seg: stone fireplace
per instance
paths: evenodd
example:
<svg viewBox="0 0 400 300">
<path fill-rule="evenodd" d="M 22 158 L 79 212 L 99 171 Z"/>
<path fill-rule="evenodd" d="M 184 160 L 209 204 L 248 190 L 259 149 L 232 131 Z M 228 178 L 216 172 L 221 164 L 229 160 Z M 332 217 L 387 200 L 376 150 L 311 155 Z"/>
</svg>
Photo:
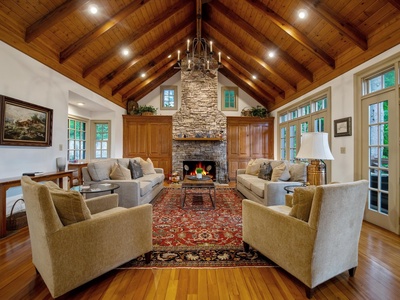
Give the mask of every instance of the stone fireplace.
<svg viewBox="0 0 400 300">
<path fill-rule="evenodd" d="M 216 181 L 222 183 L 226 183 L 228 178 L 227 167 L 226 117 L 222 112 L 218 110 L 218 99 L 217 95 L 218 81 L 218 72 L 215 77 L 211 77 L 201 72 L 194 71 L 190 73 L 183 71 L 181 73 L 181 105 L 179 110 L 173 115 L 172 122 L 173 143 L 172 144 L 172 162 L 173 170 L 179 172 L 182 179 L 184 175 L 183 164 L 184 161 L 211 161 L 215 162 L 216 168 Z M 212 140 L 212 139 L 221 136 L 221 140 Z"/>
</svg>

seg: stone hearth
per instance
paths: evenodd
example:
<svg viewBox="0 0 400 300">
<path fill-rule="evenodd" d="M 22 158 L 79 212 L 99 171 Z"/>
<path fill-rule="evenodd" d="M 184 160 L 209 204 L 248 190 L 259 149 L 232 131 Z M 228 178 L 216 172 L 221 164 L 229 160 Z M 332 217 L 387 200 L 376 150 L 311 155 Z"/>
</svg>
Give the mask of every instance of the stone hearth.
<svg viewBox="0 0 400 300">
<path fill-rule="evenodd" d="M 217 170 L 217 181 L 223 183 L 227 182 L 227 166 L 226 155 L 227 151 L 226 134 L 226 117 L 222 112 L 218 110 L 218 98 L 217 94 L 218 82 L 218 75 L 213 78 L 206 75 L 200 72 L 193 72 L 188 74 L 182 70 L 181 75 L 182 102 L 180 109 L 173 116 L 173 137 L 176 138 L 185 136 L 188 138 L 200 137 L 205 138 L 204 140 L 173 140 L 172 147 L 172 163 L 174 171 L 178 171 L 181 176 L 183 176 L 183 161 L 215 161 Z M 217 137 L 222 133 L 222 140 L 214 141 L 206 140 L 206 137 Z"/>
</svg>

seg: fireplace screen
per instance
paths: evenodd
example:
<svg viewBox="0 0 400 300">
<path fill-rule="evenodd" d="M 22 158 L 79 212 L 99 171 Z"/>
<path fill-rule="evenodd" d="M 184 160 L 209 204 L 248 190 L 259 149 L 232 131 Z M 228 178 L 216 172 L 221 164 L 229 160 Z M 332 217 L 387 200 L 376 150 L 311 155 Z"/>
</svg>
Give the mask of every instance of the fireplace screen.
<svg viewBox="0 0 400 300">
<path fill-rule="evenodd" d="M 196 173 L 196 168 L 202 168 L 203 170 L 203 175 L 207 175 L 208 176 L 214 181 L 216 180 L 216 163 L 213 161 L 183 161 L 183 176 L 190 175 L 195 175 Z"/>
</svg>

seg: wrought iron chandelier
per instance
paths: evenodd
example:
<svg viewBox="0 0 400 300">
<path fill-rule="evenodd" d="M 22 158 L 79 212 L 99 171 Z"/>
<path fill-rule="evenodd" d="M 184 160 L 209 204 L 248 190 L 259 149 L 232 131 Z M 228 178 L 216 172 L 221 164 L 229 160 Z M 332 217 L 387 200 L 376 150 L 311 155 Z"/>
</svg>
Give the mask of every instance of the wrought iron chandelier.
<svg viewBox="0 0 400 300">
<path fill-rule="evenodd" d="M 218 52 L 218 59 L 214 58 L 213 45 L 213 41 L 207 42 L 206 39 L 201 37 L 202 2 L 201 0 L 197 0 L 197 33 L 195 38 L 191 41 L 188 38 L 186 45 L 186 56 L 178 50 L 177 68 L 184 72 L 189 72 L 198 71 L 209 76 L 214 77 L 218 69 L 222 66 L 221 61 L 221 52 Z"/>
</svg>

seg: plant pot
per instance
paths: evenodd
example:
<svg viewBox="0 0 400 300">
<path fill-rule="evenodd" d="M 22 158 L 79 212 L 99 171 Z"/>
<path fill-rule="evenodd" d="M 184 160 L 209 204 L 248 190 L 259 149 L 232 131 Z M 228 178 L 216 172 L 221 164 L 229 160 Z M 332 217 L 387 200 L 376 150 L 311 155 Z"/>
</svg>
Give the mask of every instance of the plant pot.
<svg viewBox="0 0 400 300">
<path fill-rule="evenodd" d="M 142 112 L 142 116 L 149 116 L 155 114 L 152 112 Z"/>
<path fill-rule="evenodd" d="M 196 173 L 196 178 L 201 179 L 202 177 L 202 173 Z"/>
</svg>

